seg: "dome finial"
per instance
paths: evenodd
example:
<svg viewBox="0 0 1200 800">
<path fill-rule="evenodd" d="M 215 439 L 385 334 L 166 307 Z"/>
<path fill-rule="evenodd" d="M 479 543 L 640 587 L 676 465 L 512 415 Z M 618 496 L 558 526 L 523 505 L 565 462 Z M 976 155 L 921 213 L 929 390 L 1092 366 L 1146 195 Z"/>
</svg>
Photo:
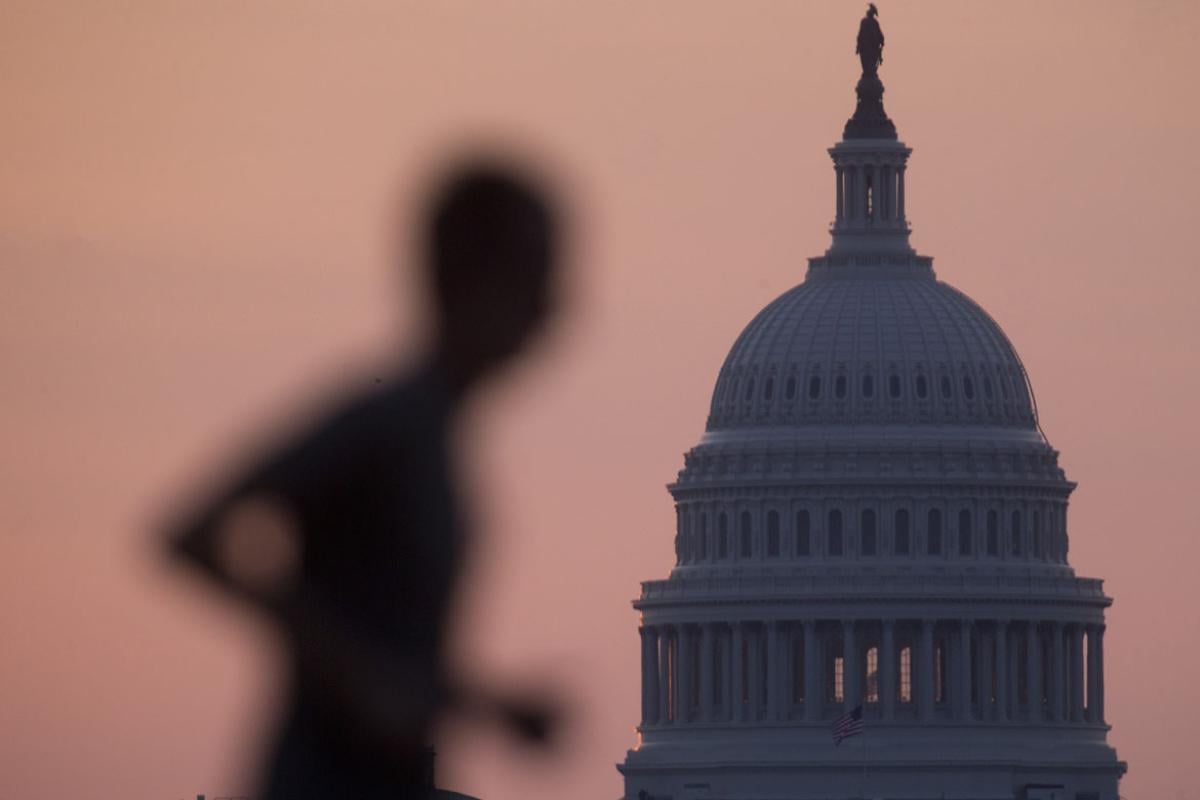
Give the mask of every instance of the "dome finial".
<svg viewBox="0 0 1200 800">
<path fill-rule="evenodd" d="M 856 52 L 861 60 L 862 74 L 856 88 L 858 101 L 854 115 L 846 124 L 843 135 L 845 139 L 880 138 L 897 139 L 895 127 L 883 108 L 882 99 L 884 88 L 878 76 L 878 68 L 883 59 L 884 36 L 877 19 L 879 12 L 874 3 L 869 3 L 867 12 L 861 21 L 857 37 Z"/>
</svg>

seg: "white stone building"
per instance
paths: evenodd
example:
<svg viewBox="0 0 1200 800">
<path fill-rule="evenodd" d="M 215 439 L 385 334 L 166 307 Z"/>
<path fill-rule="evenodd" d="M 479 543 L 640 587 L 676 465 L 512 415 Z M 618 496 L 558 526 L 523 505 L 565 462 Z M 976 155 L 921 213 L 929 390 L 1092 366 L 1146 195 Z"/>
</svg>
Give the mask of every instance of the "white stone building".
<svg viewBox="0 0 1200 800">
<path fill-rule="evenodd" d="M 677 508 L 676 564 L 667 579 L 647 581 L 635 606 L 641 614 L 642 714 L 637 744 L 621 765 L 627 800 L 826 800 L 860 797 L 906 800 L 1115 800 L 1124 765 L 1107 742 L 1104 708 L 1104 613 L 1110 602 L 1097 579 L 1077 577 L 1068 560 L 1068 501 L 1073 488 L 1039 425 L 1033 394 L 1020 359 L 996 322 L 967 296 L 936 278 L 931 261 L 911 249 L 904 201 L 909 152 L 884 112 L 879 78 L 863 74 L 856 113 L 834 148 L 836 214 L 829 251 L 810 260 L 805 280 L 767 305 L 738 336 L 717 377 L 707 428 L 670 489 Z M 861 704 L 866 734 L 834 746 L 832 720 Z"/>
</svg>

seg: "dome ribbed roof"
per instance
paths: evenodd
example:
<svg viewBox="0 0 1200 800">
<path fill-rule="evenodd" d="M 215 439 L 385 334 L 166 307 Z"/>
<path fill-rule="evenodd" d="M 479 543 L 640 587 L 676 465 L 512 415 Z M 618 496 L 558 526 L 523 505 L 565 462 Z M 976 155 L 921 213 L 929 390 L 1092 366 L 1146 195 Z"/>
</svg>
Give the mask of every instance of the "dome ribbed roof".
<svg viewBox="0 0 1200 800">
<path fill-rule="evenodd" d="M 714 391 L 708 425 L 709 431 L 750 426 L 786 426 L 828 423 L 901 424 L 962 424 L 1036 428 L 1036 412 L 1025 372 L 1015 350 L 995 321 L 968 296 L 935 278 L 928 262 L 908 268 L 831 267 L 816 260 L 807 280 L 770 303 L 743 329 L 722 366 Z"/>
</svg>

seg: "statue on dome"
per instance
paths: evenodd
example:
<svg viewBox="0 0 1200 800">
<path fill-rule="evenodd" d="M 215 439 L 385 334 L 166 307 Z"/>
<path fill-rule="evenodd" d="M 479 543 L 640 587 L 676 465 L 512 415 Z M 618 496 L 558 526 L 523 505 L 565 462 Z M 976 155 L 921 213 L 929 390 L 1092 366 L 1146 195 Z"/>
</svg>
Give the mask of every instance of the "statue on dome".
<svg viewBox="0 0 1200 800">
<path fill-rule="evenodd" d="M 882 52 L 884 44 L 884 36 L 877 20 L 878 10 L 874 3 L 869 3 L 868 11 L 861 21 L 857 39 L 856 53 L 860 56 L 864 76 L 873 76 L 877 74 L 878 67 L 882 62 Z"/>
</svg>

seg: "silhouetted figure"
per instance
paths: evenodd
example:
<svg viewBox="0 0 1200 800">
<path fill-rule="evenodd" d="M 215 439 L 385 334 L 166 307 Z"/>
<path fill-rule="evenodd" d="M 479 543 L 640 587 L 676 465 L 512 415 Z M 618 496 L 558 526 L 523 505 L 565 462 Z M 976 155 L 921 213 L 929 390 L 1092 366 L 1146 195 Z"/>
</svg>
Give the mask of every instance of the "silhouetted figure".
<svg viewBox="0 0 1200 800">
<path fill-rule="evenodd" d="M 857 39 L 856 52 L 860 57 L 863 75 L 875 75 L 882 60 L 882 52 L 884 45 L 884 36 L 877 20 L 878 10 L 874 3 L 869 3 L 868 11 L 861 21 Z"/>
<path fill-rule="evenodd" d="M 426 796 L 431 779 L 428 733 L 434 716 L 451 707 L 502 720 L 528 740 L 546 740 L 551 716 L 538 702 L 501 699 L 456 684 L 442 659 L 448 614 L 469 533 L 458 491 L 450 444 L 462 407 L 486 378 L 517 356 L 554 307 L 557 226 L 550 205 L 533 187 L 498 167 L 478 166 L 458 172 L 435 198 L 427 230 L 427 278 L 436 310 L 434 345 L 417 367 L 357 394 L 294 440 L 272 452 L 168 531 L 173 551 L 230 591 L 270 614 L 289 638 L 291 670 L 288 705 L 264 779 L 260 800 L 367 800 Z"/>
</svg>

